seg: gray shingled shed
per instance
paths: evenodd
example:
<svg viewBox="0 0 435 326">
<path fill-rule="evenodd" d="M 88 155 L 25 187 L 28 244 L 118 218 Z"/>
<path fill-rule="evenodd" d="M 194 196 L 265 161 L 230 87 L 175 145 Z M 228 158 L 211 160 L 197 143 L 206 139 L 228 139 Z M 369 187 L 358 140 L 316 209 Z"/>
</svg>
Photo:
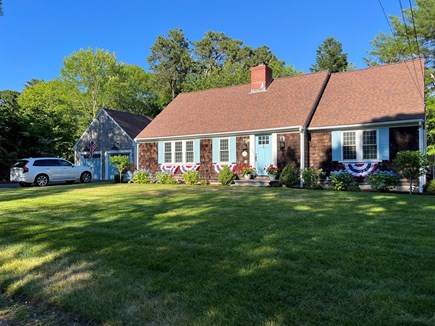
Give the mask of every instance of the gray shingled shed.
<svg viewBox="0 0 435 326">
<path fill-rule="evenodd" d="M 108 109 L 101 109 L 74 146 L 75 158 L 75 163 L 81 165 L 90 167 L 93 172 L 93 180 L 113 180 L 116 170 L 110 165 L 109 160 L 112 155 L 128 155 L 133 163 L 136 161 L 137 153 L 137 144 L 134 139 L 151 121 L 152 119 L 143 115 L 135 114 Z"/>
</svg>

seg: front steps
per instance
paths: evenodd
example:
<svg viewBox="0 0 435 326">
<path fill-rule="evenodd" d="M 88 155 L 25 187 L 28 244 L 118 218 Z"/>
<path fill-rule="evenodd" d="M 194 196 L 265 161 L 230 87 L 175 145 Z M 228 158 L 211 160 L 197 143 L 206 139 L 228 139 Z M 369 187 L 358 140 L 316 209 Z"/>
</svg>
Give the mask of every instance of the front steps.
<svg viewBox="0 0 435 326">
<path fill-rule="evenodd" d="M 269 177 L 258 176 L 254 179 L 250 179 L 248 180 L 242 179 L 238 180 L 234 180 L 234 184 L 231 184 L 231 186 L 246 187 L 266 187 L 281 186 L 281 184 L 277 181 L 271 181 L 270 182 Z"/>
</svg>

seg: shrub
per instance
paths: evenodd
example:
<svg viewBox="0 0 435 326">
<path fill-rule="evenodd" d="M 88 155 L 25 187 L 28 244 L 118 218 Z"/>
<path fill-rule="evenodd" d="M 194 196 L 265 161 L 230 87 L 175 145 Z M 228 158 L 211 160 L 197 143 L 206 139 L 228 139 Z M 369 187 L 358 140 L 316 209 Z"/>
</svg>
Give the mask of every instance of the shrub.
<svg viewBox="0 0 435 326">
<path fill-rule="evenodd" d="M 139 170 L 135 171 L 131 180 L 132 183 L 144 184 L 148 184 L 152 182 L 153 180 L 149 172 L 145 170 Z"/>
<path fill-rule="evenodd" d="M 429 183 L 428 187 L 428 191 L 432 193 L 435 193 L 435 180 L 431 180 Z"/>
<path fill-rule="evenodd" d="M 223 185 L 228 185 L 232 183 L 235 177 L 235 175 L 228 166 L 226 166 L 219 172 L 218 181 Z"/>
<path fill-rule="evenodd" d="M 198 183 L 199 179 L 199 172 L 195 171 L 188 171 L 184 173 L 183 172 L 182 178 L 186 183 L 190 185 L 194 185 Z"/>
<path fill-rule="evenodd" d="M 331 172 L 329 181 L 331 185 L 332 189 L 336 190 L 337 191 L 360 191 L 360 189 L 352 174 L 344 170 L 339 170 L 341 171 L 335 171 Z"/>
<path fill-rule="evenodd" d="M 201 186 L 205 186 L 209 185 L 209 183 L 207 179 L 201 179 L 200 184 Z"/>
<path fill-rule="evenodd" d="M 371 187 L 373 189 L 380 192 L 386 192 L 393 188 L 397 185 L 399 178 L 397 174 L 391 170 L 392 171 L 381 171 L 378 169 L 373 173 L 369 175 L 368 174 L 367 181 Z"/>
<path fill-rule="evenodd" d="M 293 165 L 289 164 L 284 167 L 284 168 L 281 173 L 279 180 L 281 183 L 287 186 L 291 186 L 295 185 L 299 182 L 299 178 L 297 169 L 295 169 Z"/>
<path fill-rule="evenodd" d="M 304 168 L 302 171 L 302 176 L 304 183 L 304 188 L 311 189 L 323 189 L 321 185 L 320 184 L 320 177 L 325 174 L 324 173 L 322 169 L 317 170 L 313 168 Z"/>
<path fill-rule="evenodd" d="M 176 184 L 178 183 L 176 179 L 170 174 L 167 172 L 159 172 L 155 174 L 156 182 L 156 183 L 161 184 Z"/>
</svg>

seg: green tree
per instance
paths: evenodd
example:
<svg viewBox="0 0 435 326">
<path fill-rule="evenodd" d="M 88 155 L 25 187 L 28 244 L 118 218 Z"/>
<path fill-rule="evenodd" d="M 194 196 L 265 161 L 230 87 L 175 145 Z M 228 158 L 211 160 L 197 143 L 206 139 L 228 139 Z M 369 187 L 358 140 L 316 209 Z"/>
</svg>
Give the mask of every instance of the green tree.
<svg viewBox="0 0 435 326">
<path fill-rule="evenodd" d="M 116 75 L 110 79 L 105 87 L 108 104 L 109 106 L 118 110 L 122 111 L 151 116 L 155 116 L 160 112 L 161 108 L 157 102 L 157 96 L 152 87 L 153 75 L 144 71 L 144 69 L 136 65 L 118 64 L 116 70 Z"/>
<path fill-rule="evenodd" d="M 397 62 L 405 59 L 409 59 L 413 58 L 417 55 L 423 55 L 425 59 L 425 88 L 426 110 L 426 116 L 428 140 L 428 154 L 435 155 L 435 67 L 435 0 L 415 0 L 416 6 L 408 9 L 404 10 L 404 19 L 393 15 L 389 17 L 392 31 L 391 34 L 385 33 L 378 34 L 371 42 L 372 50 L 368 51 L 369 57 L 364 59 L 369 65 L 373 65 Z M 419 71 L 423 67 L 413 66 L 413 70 Z"/>
<path fill-rule="evenodd" d="M 106 88 L 111 78 L 115 78 L 116 74 L 117 60 L 115 55 L 103 49 L 95 49 L 90 48 L 86 50 L 81 49 L 64 59 L 64 65 L 61 70 L 62 80 L 77 88 L 85 95 L 82 99 L 82 105 L 89 110 L 88 117 L 89 121 L 94 118 L 100 109 L 104 107 L 108 107 L 110 102 L 110 98 L 106 92 Z"/>
<path fill-rule="evenodd" d="M 172 100 L 181 92 L 183 84 L 188 74 L 192 70 L 193 64 L 193 60 L 189 43 L 185 37 L 184 32 L 180 29 L 174 29 L 169 31 L 167 38 L 161 35 L 158 36 L 156 41 L 151 48 L 151 54 L 147 59 L 151 70 L 155 73 L 155 77 L 161 91 L 159 95 L 167 100 Z"/>
<path fill-rule="evenodd" d="M 112 165 L 118 170 L 120 183 L 122 182 L 122 173 L 127 170 L 131 168 L 133 166 L 133 162 L 129 162 L 129 158 L 128 155 L 118 155 L 114 156 L 110 156 L 110 164 Z"/>
<path fill-rule="evenodd" d="M 200 41 L 192 43 L 194 47 L 195 61 L 194 69 L 191 70 L 183 84 L 183 91 L 191 91 L 249 83 L 250 79 L 250 67 L 258 65 L 261 61 L 271 67 L 275 78 L 299 74 L 292 66 L 285 66 L 284 61 L 278 59 L 267 46 L 263 46 L 253 49 L 248 46 L 244 46 L 242 41 L 234 39 L 222 33 L 208 31 Z"/>
<path fill-rule="evenodd" d="M 13 162 L 20 154 L 19 152 L 22 141 L 21 137 L 23 124 L 20 116 L 19 107 L 17 100 L 20 94 L 19 92 L 9 90 L 0 91 L 0 180 L 8 177 L 9 168 Z"/>
<path fill-rule="evenodd" d="M 410 184 L 409 189 L 410 194 L 412 194 L 412 183 L 413 179 L 426 174 L 429 163 L 426 157 L 419 151 L 402 151 L 397 153 L 396 159 L 394 159 L 393 163 L 401 176 L 408 179 Z"/>
<path fill-rule="evenodd" d="M 77 89 L 66 83 L 58 80 L 46 82 L 42 81 L 24 89 L 18 99 L 18 103 L 22 111 L 22 117 L 28 122 L 27 131 L 34 138 L 34 142 L 28 145 L 28 151 L 35 155 L 57 155 L 68 158 L 72 158 L 72 147 L 86 127 L 88 122 L 84 114 L 85 110 L 81 105 L 82 101 L 81 99 L 82 95 Z"/>
<path fill-rule="evenodd" d="M 319 47 L 316 52 L 317 52 L 316 63 L 311 66 L 310 70 L 315 72 L 317 71 L 328 70 L 332 73 L 340 72 L 348 70 L 348 66 L 349 64 L 347 60 L 347 54 L 343 52 L 342 47 L 342 43 L 332 37 L 328 37 Z"/>
</svg>

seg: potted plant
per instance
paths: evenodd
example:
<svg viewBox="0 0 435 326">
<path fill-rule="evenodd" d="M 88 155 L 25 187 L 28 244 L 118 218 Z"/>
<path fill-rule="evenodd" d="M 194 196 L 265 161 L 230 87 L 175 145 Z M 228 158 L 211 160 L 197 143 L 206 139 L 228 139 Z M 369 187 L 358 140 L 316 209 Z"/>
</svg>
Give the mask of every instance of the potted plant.
<svg viewBox="0 0 435 326">
<path fill-rule="evenodd" d="M 266 172 L 268 175 L 270 180 L 273 181 L 277 178 L 277 176 L 279 173 L 280 169 L 272 164 L 270 164 L 266 169 L 265 167 Z"/>
<path fill-rule="evenodd" d="M 239 174 L 244 177 L 244 179 L 248 180 L 255 177 L 255 168 L 251 166 L 241 166 L 238 171 Z"/>
</svg>

